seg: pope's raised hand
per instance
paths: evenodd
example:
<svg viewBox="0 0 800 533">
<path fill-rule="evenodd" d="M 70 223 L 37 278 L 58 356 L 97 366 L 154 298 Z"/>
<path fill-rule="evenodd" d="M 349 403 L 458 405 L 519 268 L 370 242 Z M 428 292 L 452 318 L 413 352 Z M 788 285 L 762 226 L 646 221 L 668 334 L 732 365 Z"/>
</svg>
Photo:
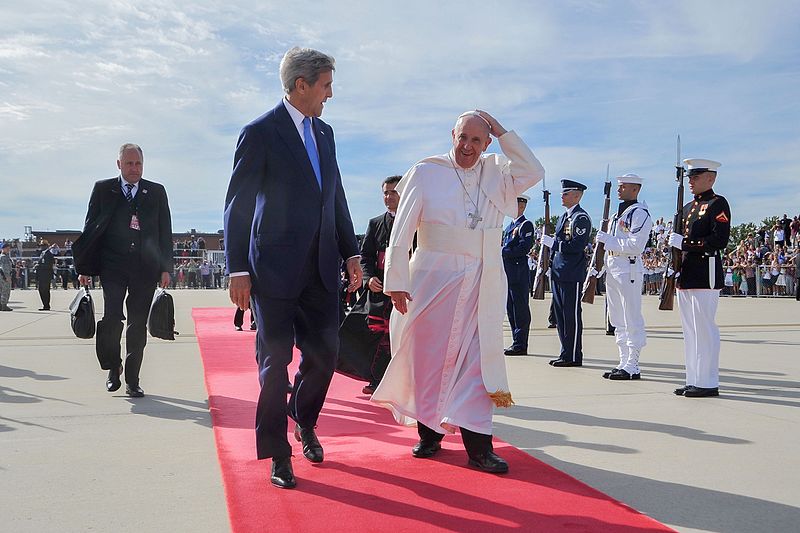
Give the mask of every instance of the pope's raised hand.
<svg viewBox="0 0 800 533">
<path fill-rule="evenodd" d="M 506 133 L 507 131 L 495 118 L 488 113 L 484 111 L 476 109 L 475 111 L 489 124 L 490 128 L 490 134 L 496 137 L 499 137 Z"/>
</svg>

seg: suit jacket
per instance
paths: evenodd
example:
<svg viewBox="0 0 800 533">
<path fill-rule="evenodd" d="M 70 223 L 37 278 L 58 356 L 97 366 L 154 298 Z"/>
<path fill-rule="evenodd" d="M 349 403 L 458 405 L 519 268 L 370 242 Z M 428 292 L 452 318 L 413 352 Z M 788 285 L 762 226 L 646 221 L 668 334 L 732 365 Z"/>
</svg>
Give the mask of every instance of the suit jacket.
<svg viewBox="0 0 800 533">
<path fill-rule="evenodd" d="M 385 251 L 388 245 L 394 218 L 388 211 L 383 214 L 369 220 L 367 229 L 361 247 L 361 265 L 364 276 L 364 286 L 368 293 L 368 311 L 372 314 L 381 315 L 385 312 L 384 305 L 388 309 L 391 305 L 390 298 L 382 292 L 374 293 L 367 286 L 369 279 L 374 276 L 378 278 L 383 284 L 384 274 Z"/>
<path fill-rule="evenodd" d="M 592 226 L 591 220 L 587 212 L 577 205 L 569 216 L 565 212 L 559 220 L 556 226 L 555 242 L 551 251 L 551 271 L 552 279 L 557 282 L 583 282 L 586 276 L 588 261 L 585 251 L 590 239 Z"/>
<path fill-rule="evenodd" d="M 304 287 L 299 275 L 314 247 L 318 253 L 319 273 L 326 290 L 336 291 L 339 283 L 339 260 L 358 255 L 358 248 L 337 162 L 332 128 L 317 117 L 312 122 L 319 155 L 322 186 L 320 190 L 304 145 L 282 100 L 276 107 L 244 127 L 238 139 L 232 174 L 225 201 L 224 222 L 225 253 L 229 272 L 250 272 L 255 292 L 264 296 L 278 298 L 296 298 Z"/>
<path fill-rule="evenodd" d="M 171 216 L 166 191 L 163 185 L 141 178 L 135 200 L 137 204 L 137 212 L 140 228 L 142 267 L 150 277 L 157 280 L 162 272 L 173 272 L 173 250 Z M 128 205 L 120 186 L 120 176 L 96 182 L 91 194 L 83 231 L 73 244 L 72 248 L 77 272 L 83 275 L 100 275 L 103 268 L 102 256 L 109 251 L 103 249 L 103 239 L 115 212 L 120 209 L 128 209 Z"/>
<path fill-rule="evenodd" d="M 38 280 L 51 280 L 53 277 L 53 268 L 55 261 L 55 257 L 49 248 L 42 252 L 39 258 L 36 271 Z"/>
<path fill-rule="evenodd" d="M 529 283 L 528 253 L 533 245 L 534 235 L 534 225 L 523 215 L 510 223 L 503 233 L 503 239 L 502 254 L 506 276 L 509 284 Z"/>
<path fill-rule="evenodd" d="M 727 200 L 710 190 L 697 196 L 683 207 L 682 213 L 685 228 L 682 249 L 682 262 L 677 284 L 680 289 L 720 289 L 724 287 L 724 278 L 722 266 L 721 251 L 725 250 L 729 239 L 731 214 Z"/>
</svg>

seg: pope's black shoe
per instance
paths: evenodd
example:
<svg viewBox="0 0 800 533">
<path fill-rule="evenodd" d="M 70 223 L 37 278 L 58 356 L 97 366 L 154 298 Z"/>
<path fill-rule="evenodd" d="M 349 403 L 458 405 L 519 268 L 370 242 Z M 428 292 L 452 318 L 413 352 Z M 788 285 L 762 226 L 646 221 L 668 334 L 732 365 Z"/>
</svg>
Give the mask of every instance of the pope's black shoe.
<svg viewBox="0 0 800 533">
<path fill-rule="evenodd" d="M 284 458 L 273 458 L 270 479 L 271 484 L 279 488 L 290 489 L 296 487 L 296 480 L 294 476 L 291 461 L 291 457 L 286 457 Z"/>
<path fill-rule="evenodd" d="M 441 449 L 441 445 L 439 441 L 431 440 L 426 441 L 421 439 L 412 449 L 412 455 L 417 458 L 428 458 L 432 457 Z"/>
<path fill-rule="evenodd" d="M 235 326 L 235 330 L 238 331 L 243 331 L 243 330 L 242 326 Z"/>
<path fill-rule="evenodd" d="M 551 365 L 555 367 L 578 367 L 582 366 L 582 363 L 575 362 L 558 359 L 558 360 L 553 361 L 552 360 Z"/>
<path fill-rule="evenodd" d="M 549 361 L 549 365 L 555 365 L 553 364 L 559 361 L 563 361 L 563 360 L 559 358 L 560 359 L 554 359 Z"/>
<path fill-rule="evenodd" d="M 631 374 L 624 369 L 620 369 L 616 372 L 612 372 L 608 379 L 613 380 L 636 380 L 640 379 L 640 373 Z"/>
<path fill-rule="evenodd" d="M 145 396 L 143 389 L 137 384 L 136 385 L 126 384 L 126 395 L 130 397 L 137 397 L 137 398 Z"/>
<path fill-rule="evenodd" d="M 609 379 L 611 375 L 616 373 L 620 371 L 620 369 L 619 368 L 615 368 L 610 371 L 604 372 L 601 376 L 605 379 Z"/>
<path fill-rule="evenodd" d="M 476 467 L 483 471 L 491 473 L 506 473 L 509 469 L 507 462 L 501 458 L 492 451 L 489 452 L 468 457 L 469 458 L 468 464 Z"/>
<path fill-rule="evenodd" d="M 298 425 L 296 425 L 294 432 L 295 439 L 302 443 L 302 448 L 303 454 L 311 463 L 319 463 L 323 461 L 324 455 L 323 449 L 316 435 L 313 427 L 309 428 L 302 428 Z"/>
<path fill-rule="evenodd" d="M 121 387 L 121 383 L 120 376 L 123 370 L 121 366 L 118 368 L 109 370 L 107 379 L 106 384 L 106 388 L 108 392 L 115 392 Z"/>
<path fill-rule="evenodd" d="M 691 387 L 689 386 L 685 386 L 683 387 L 677 388 L 673 391 L 675 395 L 683 396 L 686 391 Z"/>
<path fill-rule="evenodd" d="M 692 397 L 696 398 L 703 397 L 714 397 L 719 396 L 719 392 L 717 387 L 711 388 L 704 388 L 693 386 L 691 387 L 687 387 L 683 395 L 686 397 Z"/>
<path fill-rule="evenodd" d="M 504 350 L 504 355 L 509 356 L 527 355 L 527 349 L 516 349 L 512 347 L 508 348 Z"/>
</svg>

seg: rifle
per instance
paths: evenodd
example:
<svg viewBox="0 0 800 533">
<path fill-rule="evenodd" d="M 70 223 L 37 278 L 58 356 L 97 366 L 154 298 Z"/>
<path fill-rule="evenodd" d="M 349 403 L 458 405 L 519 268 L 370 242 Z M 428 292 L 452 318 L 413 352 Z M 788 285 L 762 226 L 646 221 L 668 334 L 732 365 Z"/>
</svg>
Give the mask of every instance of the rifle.
<svg viewBox="0 0 800 533">
<path fill-rule="evenodd" d="M 598 242 L 595 247 L 591 263 L 591 267 L 587 274 L 583 287 L 583 292 L 581 301 L 589 304 L 593 304 L 596 291 L 597 279 L 604 267 L 604 261 L 605 251 L 603 242 Z M 608 232 L 610 203 L 611 182 L 609 178 L 609 168 L 607 165 L 607 172 L 606 181 L 604 185 L 604 205 L 601 226 L 601 231 Z"/>
<path fill-rule="evenodd" d="M 539 253 L 537 273 L 534 282 L 532 293 L 533 300 L 543 300 L 545 289 L 545 276 L 550 266 L 550 248 L 546 246 L 542 242 Z M 544 226 L 543 233 L 549 234 L 549 227 L 550 211 L 549 200 L 550 192 L 544 188 L 543 192 L 544 210 Z"/>
<path fill-rule="evenodd" d="M 671 264 L 665 276 L 660 295 L 659 310 L 672 310 L 674 307 L 674 301 L 676 282 L 681 266 L 682 260 L 682 251 L 675 248 L 671 248 Z M 678 134 L 677 143 L 676 180 L 678 184 L 677 189 L 677 202 L 676 213 L 673 222 L 673 227 L 672 231 L 682 235 L 684 231 L 683 216 L 684 192 L 684 170 L 681 158 L 680 136 Z"/>
</svg>

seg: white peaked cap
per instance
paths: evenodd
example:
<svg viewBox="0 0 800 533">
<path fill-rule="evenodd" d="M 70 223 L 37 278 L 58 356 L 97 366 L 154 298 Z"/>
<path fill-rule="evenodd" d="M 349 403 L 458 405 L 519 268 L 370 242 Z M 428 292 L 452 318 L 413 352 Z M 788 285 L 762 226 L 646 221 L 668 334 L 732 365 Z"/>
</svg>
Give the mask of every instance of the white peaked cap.
<svg viewBox="0 0 800 533">
<path fill-rule="evenodd" d="M 636 184 L 642 185 L 644 180 L 639 175 L 632 173 L 628 173 L 623 175 L 616 178 L 619 184 L 625 183 Z"/>
<path fill-rule="evenodd" d="M 684 159 L 683 162 L 686 167 L 689 171 L 695 170 L 695 174 L 699 171 L 716 171 L 721 165 L 721 163 L 716 161 L 705 159 L 693 158 L 691 159 Z"/>
<path fill-rule="evenodd" d="M 517 200 L 519 201 L 523 201 L 528 202 L 530 199 L 529 195 L 521 194 L 517 196 Z"/>
</svg>

